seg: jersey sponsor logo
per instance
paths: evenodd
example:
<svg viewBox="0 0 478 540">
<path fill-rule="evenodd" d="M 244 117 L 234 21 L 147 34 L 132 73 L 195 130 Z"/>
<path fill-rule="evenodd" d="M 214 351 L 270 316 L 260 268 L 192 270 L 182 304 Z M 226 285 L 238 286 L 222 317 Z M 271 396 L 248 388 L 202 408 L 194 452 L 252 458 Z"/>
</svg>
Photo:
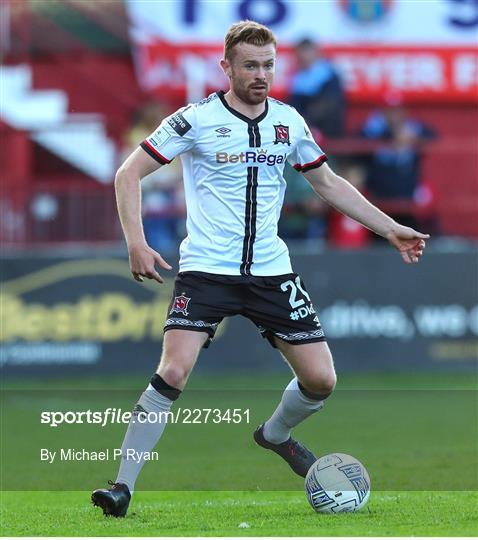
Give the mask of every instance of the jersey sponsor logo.
<svg viewBox="0 0 478 540">
<path fill-rule="evenodd" d="M 158 147 L 164 144 L 171 138 L 171 134 L 167 132 L 164 128 L 161 128 L 154 132 L 152 136 L 147 139 L 150 144 L 155 147 Z"/>
<path fill-rule="evenodd" d="M 274 144 L 276 144 L 280 143 L 290 145 L 289 127 L 278 124 L 280 125 L 275 125 L 273 126 L 275 130 L 275 137 Z"/>
<path fill-rule="evenodd" d="M 171 117 L 168 121 L 168 123 L 175 131 L 178 135 L 183 136 L 190 130 L 192 126 L 189 123 L 179 111 Z"/>
<path fill-rule="evenodd" d="M 180 313 L 184 314 L 186 317 L 189 313 L 187 310 L 188 305 L 191 299 L 191 298 L 182 295 L 174 297 L 174 298 L 170 312 L 171 315 L 173 312 Z"/>
<path fill-rule="evenodd" d="M 273 166 L 277 164 L 281 164 L 285 162 L 286 154 L 267 154 L 267 150 L 261 149 L 257 151 L 252 151 L 242 152 L 239 154 L 231 154 L 227 152 L 216 152 L 216 163 L 244 163 L 248 164 L 253 163 L 263 163 L 269 166 Z"/>
</svg>

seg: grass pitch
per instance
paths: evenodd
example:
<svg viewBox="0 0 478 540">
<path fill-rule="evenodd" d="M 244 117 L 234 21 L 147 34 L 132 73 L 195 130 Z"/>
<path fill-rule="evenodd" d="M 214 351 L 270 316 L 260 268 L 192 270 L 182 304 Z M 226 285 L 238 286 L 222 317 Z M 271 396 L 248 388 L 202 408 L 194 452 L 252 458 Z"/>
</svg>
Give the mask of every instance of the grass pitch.
<svg viewBox="0 0 478 540">
<path fill-rule="evenodd" d="M 303 483 L 278 457 L 257 447 L 250 437 L 257 424 L 270 415 L 289 377 L 225 377 L 214 379 L 196 376 L 175 407 L 191 408 L 250 409 L 250 421 L 169 425 L 157 448 L 161 459 L 144 465 L 127 519 L 104 518 L 100 510 L 89 503 L 91 489 L 106 486 L 106 479 L 116 477 L 117 461 L 41 462 L 39 449 L 84 448 L 95 450 L 120 446 L 126 425 L 62 425 L 54 428 L 40 423 L 41 411 L 103 410 L 109 406 L 130 410 L 146 382 L 141 378 L 94 379 L 18 382 L 5 384 L 2 403 L 1 498 L 1 535 L 6 536 L 412 536 L 478 536 L 477 415 L 476 379 L 469 376 L 411 375 L 366 375 L 342 377 L 338 389 L 324 410 L 297 427 L 294 434 L 319 455 L 335 451 L 353 454 L 365 464 L 372 479 L 372 496 L 364 511 L 345 515 L 317 515 L 309 506 L 303 491 Z"/>
<path fill-rule="evenodd" d="M 88 492 L 7 492 L 2 496 L 2 535 L 17 536 L 293 536 L 476 536 L 478 532 L 478 498 L 476 493 L 444 492 L 373 492 L 367 508 L 355 514 L 319 515 L 310 508 L 302 492 L 143 492 L 135 494 L 128 516 L 124 519 L 104 518 L 100 510 L 88 504 Z"/>
</svg>

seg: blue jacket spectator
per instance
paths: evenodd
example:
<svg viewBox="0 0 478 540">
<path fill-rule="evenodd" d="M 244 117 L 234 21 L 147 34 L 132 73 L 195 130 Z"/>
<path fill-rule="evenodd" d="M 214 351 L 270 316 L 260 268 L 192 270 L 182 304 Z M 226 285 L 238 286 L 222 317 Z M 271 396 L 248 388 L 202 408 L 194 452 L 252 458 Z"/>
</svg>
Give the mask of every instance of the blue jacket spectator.
<svg viewBox="0 0 478 540">
<path fill-rule="evenodd" d="M 341 81 L 332 63 L 320 54 L 320 50 L 311 39 L 304 39 L 298 43 L 295 49 L 297 59 L 298 69 L 291 81 L 288 102 L 297 109 L 300 114 L 304 117 L 309 125 L 318 129 L 327 137 L 341 137 L 344 132 L 345 108 L 345 96 Z"/>
<path fill-rule="evenodd" d="M 366 120 L 361 129 L 362 136 L 383 141 L 383 144 L 378 147 L 373 156 L 368 173 L 367 188 L 373 196 L 381 198 L 394 198 L 413 199 L 416 190 L 421 180 L 421 163 L 420 143 L 434 138 L 435 134 L 433 130 L 418 120 L 408 117 L 402 103 L 400 96 L 393 94 L 388 94 L 385 98 L 384 106 L 381 110 L 372 112 Z"/>
<path fill-rule="evenodd" d="M 435 138 L 435 132 L 423 123 L 418 120 L 409 117 L 402 103 L 401 97 L 395 94 L 388 94 L 385 98 L 382 109 L 372 112 L 366 120 L 361 129 L 361 135 L 365 138 L 382 141 L 371 158 L 367 173 L 366 186 L 368 192 L 371 197 L 385 200 L 410 200 L 410 212 L 395 214 L 391 211 L 387 212 L 395 219 L 412 227 L 420 227 L 412 210 L 413 204 L 419 203 L 420 195 L 420 189 L 423 185 L 421 166 L 421 143 Z"/>
</svg>

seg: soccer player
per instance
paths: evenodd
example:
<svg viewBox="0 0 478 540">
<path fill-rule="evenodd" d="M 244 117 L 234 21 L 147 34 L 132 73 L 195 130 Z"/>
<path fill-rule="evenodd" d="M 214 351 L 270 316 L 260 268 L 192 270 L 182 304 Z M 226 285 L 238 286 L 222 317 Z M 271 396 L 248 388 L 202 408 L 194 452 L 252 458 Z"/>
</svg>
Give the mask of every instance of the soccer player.
<svg viewBox="0 0 478 540">
<path fill-rule="evenodd" d="M 304 175 L 318 195 L 340 211 L 387 239 L 400 253 L 406 263 L 417 263 L 429 236 L 400 225 L 371 204 L 353 187 L 329 168 L 325 154 L 315 142 L 305 122 L 295 109 L 268 96 L 273 80 L 276 55 L 276 39 L 268 28 L 252 21 L 242 21 L 231 26 L 225 38 L 224 56 L 221 66 L 230 82 L 230 91 L 213 93 L 206 99 L 181 109 L 166 119 L 126 160 L 117 173 L 115 182 L 119 214 L 127 244 L 132 275 L 138 282 L 146 278 L 164 282 L 156 268 L 172 269 L 170 265 L 146 243 L 141 223 L 140 179 L 181 155 L 187 207 L 187 236 L 180 246 L 180 266 L 167 316 L 161 361 L 157 370 L 136 405 L 122 445 L 122 457 L 117 478 L 110 488 L 94 490 L 92 500 L 106 515 L 125 516 L 143 461 L 127 457 L 151 451 L 159 440 L 165 427 L 164 422 L 145 421 L 148 412 L 162 418 L 183 390 L 202 348 L 208 347 L 223 317 L 241 314 L 253 321 L 263 336 L 282 353 L 295 375 L 286 388 L 274 414 L 254 432 L 255 443 L 282 456 L 296 474 L 304 477 L 316 458 L 313 453 L 290 437 L 292 429 L 323 406 L 337 383 L 333 360 L 317 315 L 303 281 L 292 269 L 286 244 L 276 235 L 286 185 L 282 175 L 286 161 Z"/>
</svg>

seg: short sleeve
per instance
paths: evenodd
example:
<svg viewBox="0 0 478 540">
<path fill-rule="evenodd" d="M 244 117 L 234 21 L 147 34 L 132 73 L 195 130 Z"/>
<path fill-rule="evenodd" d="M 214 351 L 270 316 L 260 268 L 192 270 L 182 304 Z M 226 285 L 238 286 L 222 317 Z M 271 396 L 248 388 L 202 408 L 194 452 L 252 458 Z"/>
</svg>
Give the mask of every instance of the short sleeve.
<svg viewBox="0 0 478 540">
<path fill-rule="evenodd" d="M 193 106 L 188 106 L 179 110 L 162 121 L 159 127 L 140 144 L 141 148 L 162 165 L 170 163 L 176 156 L 189 150 L 193 147 L 195 139 L 195 114 Z"/>
<path fill-rule="evenodd" d="M 315 141 L 307 125 L 302 117 L 299 117 L 299 127 L 300 131 L 296 145 L 292 153 L 288 156 L 288 160 L 292 167 L 299 172 L 303 173 L 321 166 L 327 160 L 327 156 L 325 154 Z"/>
</svg>

